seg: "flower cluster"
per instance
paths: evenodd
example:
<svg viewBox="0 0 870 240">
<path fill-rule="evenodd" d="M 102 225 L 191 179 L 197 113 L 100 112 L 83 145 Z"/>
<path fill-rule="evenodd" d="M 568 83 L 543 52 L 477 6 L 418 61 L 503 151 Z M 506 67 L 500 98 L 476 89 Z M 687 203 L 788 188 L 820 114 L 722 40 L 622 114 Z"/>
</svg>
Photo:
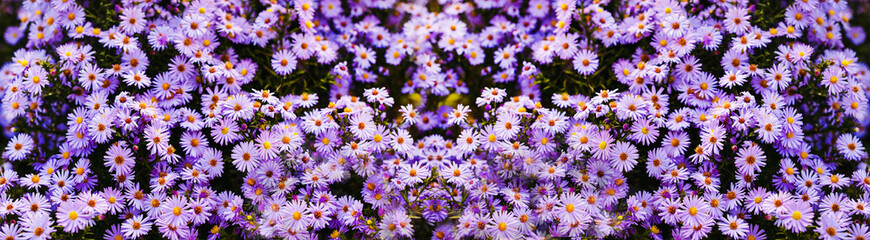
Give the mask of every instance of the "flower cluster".
<svg viewBox="0 0 870 240">
<path fill-rule="evenodd" d="M 620 238 L 639 235 L 655 239 L 741 238 L 762 240 L 780 234 L 801 238 L 870 239 L 870 168 L 862 135 L 867 122 L 870 69 L 847 47 L 864 43 L 864 29 L 849 24 L 853 13 L 846 1 L 801 0 L 786 4 L 741 0 L 704 2 L 661 0 L 600 1 L 572 0 L 444 0 L 415 3 L 395 1 L 288 0 L 100 1 L 29 0 L 21 2 L 17 14 L 22 23 L 6 28 L 5 42 L 20 47 L 0 70 L 0 124 L 7 126 L 0 174 L 0 238 L 66 239 L 91 233 L 109 239 L 216 239 L 224 237 L 299 239 L 543 239 L 555 237 Z M 593 90 L 586 94 L 548 90 L 571 81 Z"/>
</svg>

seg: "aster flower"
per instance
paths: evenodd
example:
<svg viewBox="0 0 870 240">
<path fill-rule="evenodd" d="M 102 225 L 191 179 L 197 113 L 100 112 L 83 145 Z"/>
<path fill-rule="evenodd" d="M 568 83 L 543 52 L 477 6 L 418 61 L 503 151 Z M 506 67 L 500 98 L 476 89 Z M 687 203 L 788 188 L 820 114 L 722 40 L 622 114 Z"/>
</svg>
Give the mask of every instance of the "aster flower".
<svg viewBox="0 0 870 240">
<path fill-rule="evenodd" d="M 216 126 L 212 128 L 211 133 L 212 137 L 221 145 L 227 145 L 232 142 L 236 141 L 240 137 L 238 134 L 239 128 L 237 124 L 233 121 L 224 120 L 220 120 Z"/>
<path fill-rule="evenodd" d="M 277 157 L 279 153 L 279 150 L 281 147 L 282 142 L 279 138 L 274 132 L 268 131 L 264 131 L 256 138 L 256 142 L 257 152 L 261 159 L 273 159 Z"/>
<path fill-rule="evenodd" d="M 32 193 L 27 193 L 21 200 L 20 204 L 26 208 L 26 210 L 22 210 L 23 214 L 28 215 L 38 214 L 42 213 L 47 214 L 51 213 L 51 204 L 46 196 L 41 195 Z"/>
<path fill-rule="evenodd" d="M 85 211 L 84 207 L 85 205 L 77 201 L 69 201 L 61 204 L 56 215 L 59 225 L 63 226 L 64 231 L 68 232 L 75 233 L 88 227 L 94 223 L 91 219 L 91 212 Z"/>
<path fill-rule="evenodd" d="M 625 172 L 629 171 L 634 168 L 634 165 L 637 164 L 637 158 L 639 157 L 637 153 L 637 149 L 631 144 L 627 142 L 616 142 L 613 151 L 612 155 L 614 158 L 610 161 L 615 167 L 618 171 Z"/>
<path fill-rule="evenodd" d="M 22 160 L 31 152 L 34 147 L 34 143 L 33 139 L 30 135 L 22 133 L 23 134 L 17 134 L 9 143 L 6 148 L 5 156 L 14 161 Z"/>
<path fill-rule="evenodd" d="M 376 125 L 373 121 L 373 116 L 369 114 L 363 113 L 351 117 L 349 125 L 350 125 L 349 130 L 359 139 L 367 139 L 372 138 L 375 133 Z"/>
<path fill-rule="evenodd" d="M 841 188 L 845 187 L 848 183 L 850 179 L 850 178 L 838 173 L 839 174 L 831 174 L 827 176 L 821 178 L 820 185 L 823 186 L 827 186 L 833 189 L 838 190 Z"/>
<path fill-rule="evenodd" d="M 173 196 L 166 199 L 164 203 L 160 205 L 159 211 L 160 213 L 158 221 L 162 221 L 166 223 L 178 226 L 186 224 L 190 218 L 190 214 L 191 210 L 187 203 L 187 199 L 179 196 Z"/>
<path fill-rule="evenodd" d="M 521 117 L 516 114 L 500 114 L 495 125 L 494 129 L 498 137 L 502 139 L 512 139 L 521 131 L 520 127 L 520 123 Z M 540 128 L 536 127 L 536 129 L 541 130 Z"/>
<path fill-rule="evenodd" d="M 719 85 L 720 85 L 726 88 L 731 88 L 736 86 L 740 86 L 744 83 L 745 83 L 748 76 L 738 69 L 737 71 L 730 71 L 726 72 L 724 76 L 720 78 Z"/>
<path fill-rule="evenodd" d="M 846 82 L 844 78 L 842 68 L 835 67 L 831 67 L 825 69 L 822 73 L 822 80 L 821 84 L 827 88 L 829 93 L 832 94 L 838 93 L 844 90 L 846 86 Z"/>
<path fill-rule="evenodd" d="M 397 129 L 390 138 L 392 140 L 391 144 L 391 148 L 396 150 L 399 153 L 410 153 L 413 149 L 413 144 L 414 140 L 408 131 L 403 129 Z"/>
<path fill-rule="evenodd" d="M 253 101 L 245 95 L 235 95 L 230 97 L 221 104 L 223 110 L 222 113 L 230 119 L 237 120 L 241 119 L 248 120 L 253 117 L 254 113 L 253 105 Z"/>
<path fill-rule="evenodd" d="M 151 79 L 141 71 L 128 71 L 123 75 L 124 83 L 131 86 L 135 86 L 139 88 L 144 88 L 151 85 Z"/>
<path fill-rule="evenodd" d="M 564 132 L 567 129 L 568 125 L 567 119 L 564 112 L 556 111 L 548 111 L 543 114 L 539 121 L 537 121 L 531 126 L 534 127 L 539 128 L 548 133 L 552 134 L 556 134 Z"/>
<path fill-rule="evenodd" d="M 236 168 L 242 171 L 247 172 L 254 170 L 256 166 L 259 162 L 259 154 L 256 154 L 256 150 L 255 146 L 253 142 L 243 142 L 234 147 L 232 151 L 233 164 L 237 167 Z"/>
<path fill-rule="evenodd" d="M 130 238 L 134 239 L 147 234 L 151 230 L 152 226 L 151 221 L 141 215 L 137 215 L 130 218 L 126 219 L 121 226 L 122 231 L 124 236 Z"/>
<path fill-rule="evenodd" d="M 842 215 L 845 213 L 841 207 L 847 205 L 848 198 L 844 195 L 840 193 L 833 193 L 824 197 L 819 205 L 820 214 L 824 214 L 828 213 L 838 215 Z"/>
<path fill-rule="evenodd" d="M 92 135 L 95 141 L 99 143 L 105 143 L 109 141 L 111 136 L 114 132 L 114 128 L 113 130 L 112 125 L 116 115 L 103 113 L 94 115 L 89 124 L 88 130 Z"/>
<path fill-rule="evenodd" d="M 698 225 L 703 223 L 703 219 L 709 217 L 709 204 L 706 204 L 702 198 L 695 196 L 690 196 L 683 199 L 683 203 L 684 205 L 680 207 L 679 213 L 680 219 L 686 224 L 693 226 Z"/>
<path fill-rule="evenodd" d="M 286 229 L 294 231 L 299 231 L 305 229 L 311 222 L 313 220 L 311 215 L 307 208 L 307 204 L 298 200 L 295 200 L 290 202 L 280 211 L 287 216 L 286 221 L 281 224 Z"/>
<path fill-rule="evenodd" d="M 144 30 L 146 24 L 145 15 L 140 7 L 132 7 L 131 8 L 123 9 L 121 17 L 121 21 L 120 28 L 128 34 L 133 34 L 138 33 Z"/>
<path fill-rule="evenodd" d="M 201 156 L 207 147 L 208 148 L 209 143 L 207 139 L 205 139 L 201 132 L 184 132 L 181 137 L 181 143 L 182 147 L 187 155 L 194 156 Z"/>
<path fill-rule="evenodd" d="M 520 223 L 517 217 L 511 212 L 498 211 L 492 214 L 492 219 L 486 227 L 487 233 L 495 239 L 514 239 L 520 236 L 520 233 L 518 229 Z"/>
<path fill-rule="evenodd" d="M 379 103 L 384 104 L 388 106 L 392 106 L 392 104 L 385 104 L 388 98 L 389 99 L 390 99 L 388 90 L 384 88 L 370 88 L 363 92 L 364 97 L 366 97 L 367 101 L 373 103 Z"/>
<path fill-rule="evenodd" d="M 605 159 L 610 157 L 613 151 L 612 148 L 613 139 L 608 132 L 602 132 L 597 135 L 591 140 L 592 144 L 593 156 L 600 159 Z"/>
<path fill-rule="evenodd" d="M 410 104 L 404 106 L 403 107 L 402 105 L 399 111 L 402 115 L 403 121 L 403 123 L 406 122 L 410 125 L 414 125 L 419 119 L 419 117 L 416 109 Z"/>
<path fill-rule="evenodd" d="M 456 109 L 454 109 L 451 113 L 448 121 L 450 124 L 459 125 L 463 122 L 465 122 L 468 114 L 471 111 L 468 106 L 463 105 L 459 104 Z"/>
<path fill-rule="evenodd" d="M 101 214 L 105 213 L 108 209 L 108 204 L 106 200 L 98 193 L 89 192 L 85 192 L 80 194 L 76 200 L 83 205 L 85 212 L 93 214 Z"/>
<path fill-rule="evenodd" d="M 649 145 L 658 138 L 659 134 L 658 127 L 653 125 L 652 118 L 647 120 L 641 120 L 632 125 L 632 133 L 631 137 L 639 143 L 645 145 Z"/>
<path fill-rule="evenodd" d="M 573 63 L 574 65 L 574 69 L 579 73 L 585 75 L 589 75 L 596 71 L 598 67 L 599 62 L 598 57 L 596 54 L 589 50 L 580 50 L 574 57 Z"/>
<path fill-rule="evenodd" d="M 729 32 L 737 34 L 741 34 L 747 32 L 750 28 L 750 16 L 747 15 L 747 10 L 743 8 L 737 7 L 730 7 L 725 14 L 725 19 L 724 23 L 725 25 L 725 29 Z"/>
<path fill-rule="evenodd" d="M 820 215 L 819 223 L 819 227 L 815 230 L 820 234 L 820 238 L 825 239 L 842 239 L 847 235 L 846 231 L 847 223 L 847 219 L 844 219 L 839 215 L 831 213 L 824 213 Z"/>
<path fill-rule="evenodd" d="M 388 238 L 409 237 L 413 233 L 412 226 L 410 219 L 406 214 L 404 210 L 391 211 L 391 212 L 384 216 L 383 221 L 379 224 L 380 230 L 378 234 L 381 238 Z"/>
<path fill-rule="evenodd" d="M 389 148 L 389 144 L 392 140 L 390 135 L 383 125 L 377 125 L 372 135 L 371 139 L 365 139 L 371 141 L 371 147 L 376 151 L 384 150 Z"/>
<path fill-rule="evenodd" d="M 286 49 L 283 49 L 274 54 L 271 61 L 272 67 L 278 74 L 284 75 L 288 75 L 293 72 L 296 68 L 297 62 L 296 58 L 292 52 Z"/>
<path fill-rule="evenodd" d="M 48 83 L 48 72 L 43 69 L 44 68 L 38 67 L 40 68 L 32 68 L 28 69 L 26 74 L 27 76 L 24 82 L 24 88 L 28 91 L 35 94 L 40 94 L 42 90 Z"/>
<path fill-rule="evenodd" d="M 795 233 L 803 232 L 809 226 L 813 223 L 813 219 L 815 215 L 809 204 L 809 203 L 801 201 L 791 201 L 785 204 L 785 211 L 778 213 L 777 225 L 782 226 Z"/>
<path fill-rule="evenodd" d="M 412 164 L 404 164 L 401 166 L 400 173 L 399 177 L 404 180 L 403 182 L 408 185 L 412 185 L 423 182 L 423 180 L 429 177 L 430 172 L 425 166 L 421 166 L 420 162 Z"/>
<path fill-rule="evenodd" d="M 460 134 L 456 141 L 456 150 L 462 153 L 469 153 L 477 149 L 478 145 L 478 141 L 481 137 L 477 133 L 470 129 L 464 129 Z"/>
<path fill-rule="evenodd" d="M 55 232 L 55 228 L 52 226 L 54 223 L 51 219 L 51 217 L 44 213 L 43 213 L 26 216 L 23 220 L 23 232 L 24 238 L 38 240 L 42 240 L 49 239 L 52 237 L 50 235 Z"/>
<path fill-rule="evenodd" d="M 310 133 L 319 134 L 325 132 L 330 129 L 337 127 L 337 125 L 332 121 L 326 119 L 327 115 L 323 112 L 311 111 L 313 112 L 307 112 L 305 117 L 303 117 L 304 121 L 301 123 L 302 129 L 306 132 Z"/>
<path fill-rule="evenodd" d="M 761 172 L 761 168 L 766 165 L 765 161 L 766 157 L 764 156 L 763 152 L 757 144 L 751 143 L 746 148 L 742 148 L 738 151 L 737 160 L 735 160 L 735 165 L 737 166 L 740 173 L 748 174 L 752 174 L 757 172 Z"/>
<path fill-rule="evenodd" d="M 502 143 L 496 132 L 491 126 L 487 126 L 477 135 L 478 139 L 476 141 L 480 147 L 488 151 L 498 150 L 502 148 Z"/>
<path fill-rule="evenodd" d="M 506 46 L 501 48 L 494 53 L 494 62 L 500 66 L 501 68 L 506 69 L 512 66 L 516 63 L 516 59 L 515 54 L 517 50 L 516 46 Z"/>
<path fill-rule="evenodd" d="M 464 164 L 459 164 L 451 162 L 444 167 L 440 168 L 441 172 L 440 175 L 445 177 L 447 182 L 460 185 L 464 185 L 466 183 L 471 179 L 473 172 L 468 165 Z"/>
<path fill-rule="evenodd" d="M 156 125 L 151 125 L 146 128 L 145 133 L 147 141 L 147 147 L 151 154 L 164 153 L 169 146 L 169 139 L 168 132 L 165 126 L 161 126 L 158 124 Z"/>
<path fill-rule="evenodd" d="M 771 85 L 775 88 L 773 89 L 777 91 L 785 89 L 791 81 L 791 73 L 786 66 L 782 65 L 783 64 L 778 64 L 773 66 L 767 70 L 766 79 L 771 82 Z"/>
<path fill-rule="evenodd" d="M 759 113 L 757 126 L 760 126 L 755 131 L 760 137 L 762 141 L 766 143 L 770 143 L 776 138 L 780 137 L 781 133 L 781 121 L 775 116 L 771 114 L 767 113 Z"/>
<path fill-rule="evenodd" d="M 733 238 L 740 238 L 745 237 L 749 230 L 749 225 L 743 219 L 730 215 L 723 219 L 724 221 L 718 224 L 720 230 L 727 235 Z"/>
<path fill-rule="evenodd" d="M 712 230 L 714 223 L 712 219 L 706 218 L 708 219 L 703 219 L 701 224 L 695 225 L 683 225 L 680 230 L 680 234 L 684 237 L 694 239 L 701 239 L 707 236 Z"/>
<path fill-rule="evenodd" d="M 551 7 L 553 7 L 555 12 L 558 19 L 565 19 L 571 16 L 576 9 L 576 2 L 573 0 L 559 0 Z"/>
<path fill-rule="evenodd" d="M 843 134 L 838 137 L 836 142 L 838 151 L 844 155 L 847 159 L 855 161 L 860 159 L 868 155 L 864 151 L 863 145 L 857 138 L 850 134 Z"/>
<path fill-rule="evenodd" d="M 22 239 L 24 238 L 21 227 L 19 224 L 15 223 L 10 223 L 8 224 L 4 224 L 0 230 L 0 237 L 6 238 L 17 239 Z"/>
<path fill-rule="evenodd" d="M 561 195 L 559 199 L 558 205 L 556 207 L 557 211 L 556 212 L 560 220 L 569 223 L 584 223 L 588 224 L 592 220 L 584 210 L 587 208 L 588 202 L 575 193 L 566 192 Z"/>
<path fill-rule="evenodd" d="M 870 229 L 868 229 L 867 225 L 858 223 L 859 224 L 850 224 L 849 226 L 848 233 L 851 235 L 848 237 L 858 239 L 862 237 L 867 238 L 870 234 Z"/>
</svg>

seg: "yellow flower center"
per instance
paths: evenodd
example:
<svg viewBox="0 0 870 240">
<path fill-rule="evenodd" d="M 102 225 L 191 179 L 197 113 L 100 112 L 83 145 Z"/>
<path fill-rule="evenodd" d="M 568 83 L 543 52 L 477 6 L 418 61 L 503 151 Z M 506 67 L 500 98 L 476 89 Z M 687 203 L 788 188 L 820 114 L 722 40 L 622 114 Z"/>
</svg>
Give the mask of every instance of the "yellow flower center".
<svg viewBox="0 0 870 240">
<path fill-rule="evenodd" d="M 293 219 L 298 221 L 299 220 L 301 219 L 301 213 L 297 211 L 295 211 L 292 215 Z"/>
</svg>

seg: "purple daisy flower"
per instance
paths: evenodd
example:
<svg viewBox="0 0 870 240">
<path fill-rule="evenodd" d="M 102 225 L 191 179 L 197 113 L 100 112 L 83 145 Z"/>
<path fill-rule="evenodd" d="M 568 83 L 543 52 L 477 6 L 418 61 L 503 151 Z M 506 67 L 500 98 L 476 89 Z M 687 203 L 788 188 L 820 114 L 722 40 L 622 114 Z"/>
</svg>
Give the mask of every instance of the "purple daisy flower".
<svg viewBox="0 0 870 240">
<path fill-rule="evenodd" d="M 293 231 L 299 231 L 303 230 L 309 226 L 313 220 L 306 203 L 299 200 L 295 200 L 290 202 L 280 211 L 287 216 L 286 221 L 282 222 L 282 226 L 286 229 Z"/>
<path fill-rule="evenodd" d="M 137 215 L 130 218 L 126 219 L 121 226 L 122 231 L 124 236 L 133 239 L 140 237 L 148 234 L 152 227 L 152 223 L 148 218 L 141 215 Z"/>
<path fill-rule="evenodd" d="M 709 213 L 710 209 L 709 204 L 705 203 L 704 200 L 697 196 L 689 196 L 683 199 L 683 204 L 680 208 L 679 215 L 682 222 L 687 225 L 692 226 L 699 225 L 703 223 L 704 219 L 709 217 Z"/>
<path fill-rule="evenodd" d="M 785 211 L 778 213 L 777 225 L 782 226 L 794 233 L 798 233 L 806 231 L 807 227 L 813 224 L 813 219 L 815 214 L 809 203 L 797 200 L 793 200 L 785 204 Z"/>
<path fill-rule="evenodd" d="M 14 161 L 22 160 L 31 152 L 34 147 L 34 143 L 33 138 L 29 135 L 25 133 L 22 133 L 15 135 L 9 143 L 6 148 L 5 156 Z"/>
<path fill-rule="evenodd" d="M 91 212 L 85 210 L 85 205 L 78 201 L 68 201 L 61 204 L 57 211 L 56 216 L 58 220 L 57 224 L 63 227 L 64 231 L 74 233 L 84 229 L 94 224 L 92 219 Z"/>
<path fill-rule="evenodd" d="M 486 227 L 489 236 L 491 236 L 496 239 L 514 239 L 520 237 L 520 231 L 518 230 L 520 222 L 516 216 L 511 212 L 499 211 L 492 214 L 492 219 Z"/>
<path fill-rule="evenodd" d="M 855 136 L 851 134 L 846 133 L 840 135 L 837 139 L 836 143 L 838 151 L 845 156 L 845 158 L 849 160 L 856 161 L 867 156 L 867 154 L 864 150 L 863 144 Z M 7 151 L 9 149 L 7 146 Z"/>
<path fill-rule="evenodd" d="M 579 73 L 583 75 L 589 75 L 596 71 L 598 67 L 599 63 L 598 57 L 595 53 L 588 49 L 584 49 L 579 51 L 574 57 L 573 64 L 575 70 Z"/>
<path fill-rule="evenodd" d="M 259 163 L 260 159 L 260 155 L 256 153 L 256 148 L 253 142 L 247 141 L 249 142 L 242 142 L 235 146 L 232 151 L 232 155 L 233 163 L 239 171 L 248 172 L 253 171 Z"/>
<path fill-rule="evenodd" d="M 277 73 L 281 75 L 288 75 L 296 69 L 297 65 L 297 60 L 295 56 L 292 51 L 286 49 L 282 49 L 273 55 L 271 61 L 272 67 L 275 71 Z"/>
</svg>

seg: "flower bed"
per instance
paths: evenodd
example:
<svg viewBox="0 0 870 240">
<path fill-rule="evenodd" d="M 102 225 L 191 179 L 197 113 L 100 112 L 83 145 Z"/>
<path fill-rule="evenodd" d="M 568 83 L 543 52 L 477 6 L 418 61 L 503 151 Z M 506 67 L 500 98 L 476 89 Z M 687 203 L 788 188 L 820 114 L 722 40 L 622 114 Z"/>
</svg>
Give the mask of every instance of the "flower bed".
<svg viewBox="0 0 870 240">
<path fill-rule="evenodd" d="M 669 1 L 483 0 L 395 1 L 286 0 L 100 1 L 36 0 L 10 4 L 19 22 L 5 25 L 6 54 L 0 77 L 0 124 L 6 127 L 0 173 L 0 237 L 35 239 L 262 239 L 544 239 L 548 238 L 757 239 L 867 239 L 870 235 L 870 186 L 864 130 L 868 123 L 867 93 L 870 70 L 860 59 L 867 49 L 863 26 L 851 20 L 866 6 L 844 1 Z"/>
</svg>

